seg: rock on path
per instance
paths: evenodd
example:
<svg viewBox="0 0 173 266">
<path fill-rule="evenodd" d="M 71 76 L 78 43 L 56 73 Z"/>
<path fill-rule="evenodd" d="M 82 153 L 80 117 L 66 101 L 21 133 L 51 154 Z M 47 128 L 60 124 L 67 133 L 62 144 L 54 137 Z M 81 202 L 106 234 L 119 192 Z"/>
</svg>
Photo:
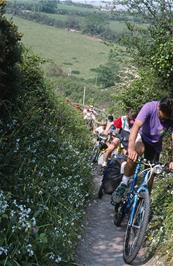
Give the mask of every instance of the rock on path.
<svg viewBox="0 0 173 266">
<path fill-rule="evenodd" d="M 113 223 L 113 207 L 110 203 L 110 195 L 104 195 L 102 199 L 95 199 L 90 205 L 87 210 L 85 225 L 85 231 L 77 249 L 77 265 L 82 266 L 122 266 L 126 265 L 123 259 L 122 250 L 123 252 L 123 239 L 126 227 L 125 224 L 120 227 L 116 227 Z M 96 192 L 101 181 L 101 176 L 95 177 Z M 135 265 L 151 265 L 150 263 L 144 264 L 140 260 L 142 259 L 137 259 Z M 97 198 L 97 191 L 96 196 Z"/>
</svg>

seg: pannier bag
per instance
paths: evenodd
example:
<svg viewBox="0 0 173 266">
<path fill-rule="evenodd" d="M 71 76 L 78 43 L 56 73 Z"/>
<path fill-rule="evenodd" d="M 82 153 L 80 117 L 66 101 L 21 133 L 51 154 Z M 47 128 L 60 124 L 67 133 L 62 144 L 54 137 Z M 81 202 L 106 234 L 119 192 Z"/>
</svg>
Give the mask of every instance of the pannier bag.
<svg viewBox="0 0 173 266">
<path fill-rule="evenodd" d="M 104 169 L 102 182 L 101 186 L 102 192 L 106 193 L 107 194 L 113 194 L 111 193 L 115 190 L 122 180 L 121 166 L 124 161 L 125 161 L 125 157 L 122 155 L 114 155 L 110 161 L 108 161 L 108 164 L 106 168 Z"/>
<path fill-rule="evenodd" d="M 119 137 L 122 144 L 125 149 L 129 148 L 128 147 L 128 144 L 130 132 L 127 131 L 122 129 L 119 134 Z"/>
</svg>

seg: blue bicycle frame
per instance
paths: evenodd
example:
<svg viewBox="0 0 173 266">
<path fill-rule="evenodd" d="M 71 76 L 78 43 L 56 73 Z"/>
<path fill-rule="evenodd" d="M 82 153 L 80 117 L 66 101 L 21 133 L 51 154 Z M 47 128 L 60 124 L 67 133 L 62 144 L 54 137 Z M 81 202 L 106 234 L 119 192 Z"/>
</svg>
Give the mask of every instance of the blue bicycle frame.
<svg viewBox="0 0 173 266">
<path fill-rule="evenodd" d="M 138 179 L 138 175 L 141 169 L 142 165 L 142 158 L 139 158 L 135 170 L 133 177 L 133 181 L 132 181 L 130 186 L 130 190 L 128 193 L 127 197 L 127 201 L 125 205 L 125 212 L 127 213 L 130 209 L 132 206 L 129 222 L 129 226 L 132 226 L 133 220 L 136 210 L 137 204 L 139 200 L 139 193 L 143 191 L 148 191 L 148 185 L 147 185 L 149 174 L 150 176 L 150 171 L 144 171 L 143 175 L 144 179 L 142 183 L 137 190 L 138 191 L 135 191 L 135 187 Z"/>
<path fill-rule="evenodd" d="M 128 223 L 125 235 L 123 255 L 124 261 L 129 264 L 135 259 L 144 241 L 148 224 L 150 215 L 150 199 L 148 183 L 153 174 L 159 175 L 165 171 L 166 172 L 168 167 L 164 164 L 153 162 L 153 163 L 142 158 L 139 158 L 134 172 L 133 179 L 130 186 L 130 190 L 125 199 L 121 202 L 120 209 L 117 208 L 115 219 L 115 225 L 120 225 L 121 222 L 125 214 L 129 213 Z M 138 184 L 140 180 L 140 184 Z"/>
</svg>

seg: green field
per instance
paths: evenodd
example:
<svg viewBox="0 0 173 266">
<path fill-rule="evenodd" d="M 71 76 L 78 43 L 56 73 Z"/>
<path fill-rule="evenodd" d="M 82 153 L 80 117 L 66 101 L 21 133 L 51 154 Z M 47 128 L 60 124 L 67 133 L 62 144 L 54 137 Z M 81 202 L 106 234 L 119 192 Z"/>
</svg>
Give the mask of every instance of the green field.
<svg viewBox="0 0 173 266">
<path fill-rule="evenodd" d="M 126 22 L 113 21 L 109 21 L 109 26 L 111 30 L 117 33 L 126 33 L 124 32 L 128 31 L 127 27 L 125 23 Z"/>
<path fill-rule="evenodd" d="M 104 43 L 103 41 L 83 35 L 78 32 L 68 32 L 68 31 L 36 23 L 16 17 L 13 17 L 14 23 L 18 26 L 18 30 L 24 34 L 22 39 L 25 45 L 32 48 L 34 52 L 47 59 L 53 60 L 57 65 L 61 67 L 67 71 L 76 71 L 76 70 L 80 72 L 80 77 L 87 78 L 93 77 L 94 73 L 90 69 L 94 68 L 106 62 L 108 57 L 109 49 Z"/>
</svg>

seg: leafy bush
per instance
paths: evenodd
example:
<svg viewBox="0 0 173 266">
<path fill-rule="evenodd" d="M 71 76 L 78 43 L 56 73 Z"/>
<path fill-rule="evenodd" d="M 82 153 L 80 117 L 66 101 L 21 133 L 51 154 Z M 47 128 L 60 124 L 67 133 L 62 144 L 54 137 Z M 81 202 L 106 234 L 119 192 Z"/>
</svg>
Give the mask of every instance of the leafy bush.
<svg viewBox="0 0 173 266">
<path fill-rule="evenodd" d="M 80 74 L 80 71 L 76 70 L 72 70 L 71 73 L 71 74 L 75 74 L 76 75 Z"/>
<path fill-rule="evenodd" d="M 55 83 L 57 88 L 57 92 L 60 93 L 66 97 L 71 99 L 72 101 L 83 104 L 83 100 L 84 88 L 86 88 L 85 100 L 85 104 L 91 104 L 97 106 L 101 109 L 101 108 L 110 106 L 113 104 L 113 100 L 110 96 L 110 91 L 103 90 L 92 84 L 95 82 L 96 84 L 96 78 L 95 80 L 91 80 L 85 81 L 78 79 L 77 77 L 71 76 L 72 77 L 67 77 L 63 78 L 63 77 L 56 78 Z"/>
<path fill-rule="evenodd" d="M 40 11 L 48 13 L 56 13 L 57 9 L 57 1 L 55 0 L 48 1 L 46 0 L 42 0 L 39 2 L 40 10 Z"/>
<path fill-rule="evenodd" d="M 1 125 L 0 138 L 2 150 L 0 158 L 1 191 L 0 196 L 0 229 L 1 242 L 0 263 L 8 265 L 20 264 L 21 265 L 54 265 L 58 263 L 61 265 L 70 265 L 74 258 L 76 243 L 80 237 L 81 224 L 84 213 L 84 207 L 89 196 L 90 190 L 90 169 L 87 150 L 88 150 L 90 142 L 84 123 L 80 115 L 70 107 L 65 104 L 64 99 L 55 95 L 52 88 L 45 81 L 39 66 L 40 61 L 38 57 L 30 54 L 26 51 L 23 55 L 21 67 L 21 71 L 19 92 L 10 112 L 8 119 L 1 120 Z"/>
<path fill-rule="evenodd" d="M 148 73 L 147 69 L 143 69 L 140 73 L 140 78 L 136 80 L 133 81 L 129 87 L 125 87 L 122 91 L 119 92 L 119 94 L 114 96 L 115 101 L 120 102 L 121 102 L 125 110 L 128 106 L 137 110 L 145 103 L 152 100 L 160 100 L 161 97 L 165 95 L 165 91 L 163 90 L 161 91 L 159 86 L 158 81 L 155 77 L 153 72 L 150 70 Z"/>
<path fill-rule="evenodd" d="M 167 87 L 172 92 L 173 73 L 173 35 L 169 40 L 165 41 L 165 39 L 161 41 L 156 45 L 153 56 L 151 58 L 151 62 L 157 74 L 162 78 L 162 82 L 166 88 Z"/>
<path fill-rule="evenodd" d="M 150 1 L 140 2 L 137 0 L 127 0 L 124 4 L 128 6 L 130 12 L 140 13 L 144 20 L 149 24 L 145 27 L 128 24 L 128 27 L 131 32 L 129 36 L 127 43 L 133 51 L 133 53 L 135 56 L 139 66 L 148 66 L 148 69 L 154 71 L 156 76 L 159 80 L 161 84 L 160 88 L 162 88 L 169 93 L 172 93 L 173 71 L 173 51 L 172 53 L 173 43 L 172 18 L 172 6 L 166 5 L 164 0 L 156 0 L 154 4 L 152 3 L 155 1 Z"/>
<path fill-rule="evenodd" d="M 172 253 L 173 241 L 171 237 L 173 229 L 172 225 L 173 213 L 173 205 L 172 198 L 173 192 L 172 175 L 167 174 L 164 178 L 157 181 L 155 185 L 155 189 L 153 192 L 153 200 L 152 205 L 153 213 L 153 217 L 149 226 L 148 237 L 150 241 L 149 247 L 152 252 L 156 250 L 157 247 L 157 254 L 159 258 L 159 260 L 163 261 L 165 266 L 166 265 L 171 266 L 173 261 L 172 260 Z"/>
<path fill-rule="evenodd" d="M 55 63 L 53 62 L 51 62 L 48 68 L 48 74 L 50 77 L 59 76 L 66 76 L 66 73 L 64 73 L 64 70 L 59 66 Z M 71 63 L 63 63 L 68 65 L 70 64 L 71 66 Z"/>
<path fill-rule="evenodd" d="M 100 84 L 102 88 L 106 88 L 114 85 L 115 78 L 114 76 L 114 72 L 112 68 L 108 66 L 104 65 L 100 65 L 97 69 L 97 83 L 99 86 Z"/>
<path fill-rule="evenodd" d="M 0 1 L 0 52 L 1 50 L 0 57 L 0 101 L 5 100 L 10 100 L 13 94 L 14 96 L 15 94 L 15 87 L 17 82 L 17 78 L 18 70 L 17 65 L 20 61 L 21 51 L 21 47 L 20 42 L 21 36 L 17 31 L 17 27 L 12 23 L 7 20 L 3 15 L 4 13 L 5 1 Z"/>
</svg>

